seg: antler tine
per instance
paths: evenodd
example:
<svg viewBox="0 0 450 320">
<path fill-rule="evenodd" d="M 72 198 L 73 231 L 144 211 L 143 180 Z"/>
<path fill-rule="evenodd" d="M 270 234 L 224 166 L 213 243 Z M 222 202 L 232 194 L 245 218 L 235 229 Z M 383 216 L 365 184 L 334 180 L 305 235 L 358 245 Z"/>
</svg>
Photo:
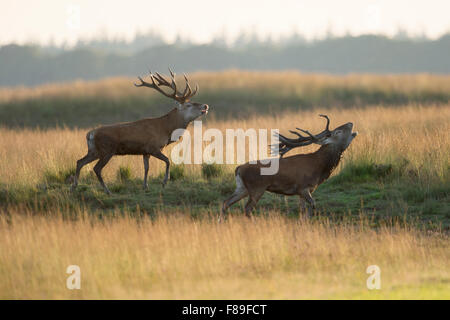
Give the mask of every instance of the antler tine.
<svg viewBox="0 0 450 320">
<path fill-rule="evenodd" d="M 152 73 L 149 69 L 149 76 L 152 82 L 152 83 L 145 82 L 139 75 L 138 78 L 142 83 L 133 83 L 137 87 L 143 87 L 143 86 L 155 89 L 156 90 L 164 95 L 177 101 L 180 103 L 183 103 L 189 100 L 189 98 L 196 94 L 198 90 L 198 84 L 193 92 L 191 88 L 188 79 L 186 75 L 184 75 L 186 82 L 186 87 L 183 93 L 181 93 L 177 90 L 177 86 L 175 78 L 175 73 L 169 68 L 171 78 L 170 82 L 162 75 L 158 72 Z M 162 90 L 162 85 L 170 88 L 174 91 L 170 95 Z"/>
<path fill-rule="evenodd" d="M 164 85 L 158 77 L 154 75 L 153 74 L 150 70 L 149 72 L 149 76 L 152 82 L 153 83 L 149 83 L 145 81 L 139 76 L 138 75 L 138 79 L 142 82 L 139 84 L 134 83 L 135 86 L 138 87 L 147 87 L 152 88 L 156 90 L 162 94 L 168 97 L 173 98 L 173 96 L 168 94 L 162 90 L 159 86 L 160 85 Z M 155 78 L 159 84 L 159 85 L 155 82 Z"/>
<path fill-rule="evenodd" d="M 175 78 L 175 73 L 169 68 L 168 67 L 170 74 L 171 78 L 171 82 L 167 81 L 160 73 L 156 72 L 158 83 L 159 81 L 159 85 L 162 85 L 167 86 L 173 89 L 174 91 L 173 95 L 176 100 L 180 102 L 183 97 L 181 96 L 182 97 L 179 96 L 180 92 L 178 92 L 177 86 Z"/>
<path fill-rule="evenodd" d="M 149 75 L 153 85 L 156 87 L 157 87 L 157 85 L 155 81 L 155 78 L 152 72 L 151 71 L 150 69 L 149 71 Z"/>
<path fill-rule="evenodd" d="M 297 133 L 297 135 L 300 137 L 296 139 L 290 139 L 281 134 L 277 133 L 276 135 L 281 142 L 281 144 L 288 146 L 297 146 L 310 144 L 312 143 L 310 138 L 304 137 Z"/>
<path fill-rule="evenodd" d="M 185 97 L 187 96 L 188 88 L 187 86 L 186 86 L 183 92 L 182 96 Z"/>
<path fill-rule="evenodd" d="M 326 137 L 330 133 L 329 128 L 330 120 L 327 115 L 320 114 L 320 116 L 325 118 L 327 121 L 326 127 L 320 134 L 314 135 L 307 130 L 302 129 L 297 127 L 296 129 L 308 135 L 307 137 L 306 137 L 295 131 L 290 130 L 288 131 L 295 135 L 299 138 L 293 139 L 287 138 L 281 134 L 277 133 L 278 138 L 280 142 L 279 141 L 278 148 L 278 152 L 281 157 L 287 152 L 296 147 L 300 147 L 309 145 L 314 143 L 321 144 L 321 140 Z M 272 145 L 272 150 L 278 145 Z"/>
<path fill-rule="evenodd" d="M 192 93 L 191 88 L 189 84 L 188 78 L 187 78 L 186 74 L 183 73 L 183 77 L 184 75 L 186 85 L 183 94 L 184 97 L 190 97 L 188 96 Z"/>
<path fill-rule="evenodd" d="M 288 131 L 293 134 L 298 136 L 300 138 L 306 138 L 303 136 L 299 133 L 295 131 L 291 130 Z"/>
<path fill-rule="evenodd" d="M 296 147 L 306 146 L 312 144 L 313 142 L 310 138 L 304 137 L 299 134 L 295 132 L 300 137 L 296 139 L 290 139 L 278 133 L 276 135 L 280 141 L 278 145 L 272 145 L 271 146 L 272 154 L 277 154 L 277 150 L 276 147 L 278 146 L 278 153 L 281 157 L 286 153 L 292 149 Z"/>
<path fill-rule="evenodd" d="M 139 75 L 138 78 L 141 82 L 142 83 L 138 84 L 134 83 L 134 84 L 136 87 L 140 87 L 145 86 L 145 82 Z"/>
<path fill-rule="evenodd" d="M 172 87 L 170 83 L 158 72 L 155 72 L 155 78 L 158 82 L 158 85 L 162 85 Z"/>
<path fill-rule="evenodd" d="M 172 86 L 177 93 L 178 93 L 177 91 L 177 87 L 175 79 L 175 73 L 169 68 L 168 67 L 171 77 Z"/>
<path fill-rule="evenodd" d="M 190 99 L 192 97 L 197 93 L 199 88 L 199 87 L 197 83 L 193 92 L 192 89 L 190 85 L 189 80 L 186 75 L 187 74 L 184 74 L 185 82 L 186 83 L 185 94 L 186 99 Z"/>
<path fill-rule="evenodd" d="M 138 79 L 142 82 L 139 84 L 134 83 L 135 86 L 138 87 L 143 87 L 143 86 L 156 89 L 158 90 L 157 86 L 156 85 L 153 78 L 153 76 L 150 72 L 150 77 L 152 81 L 152 83 L 151 84 L 145 81 L 139 76 L 138 75 Z"/>
<path fill-rule="evenodd" d="M 301 129 L 302 128 L 296 128 L 296 129 L 309 135 L 310 138 L 314 140 L 312 141 L 316 141 L 324 137 L 330 132 L 329 129 L 330 120 L 328 116 L 324 114 L 319 114 L 319 116 L 324 118 L 327 120 L 326 127 L 322 132 L 316 135 L 312 135 L 309 131 Z"/>
<path fill-rule="evenodd" d="M 306 134 L 313 140 L 317 140 L 317 137 L 312 134 L 308 131 L 300 128 L 295 128 L 298 130 Z"/>
<path fill-rule="evenodd" d="M 327 121 L 327 122 L 326 126 L 325 131 L 329 131 L 329 128 L 330 120 L 328 116 L 324 114 L 319 114 L 320 117 L 324 117 Z"/>
<path fill-rule="evenodd" d="M 172 78 L 176 77 L 175 76 L 175 74 L 170 68 L 169 66 L 168 69 Z"/>
<path fill-rule="evenodd" d="M 197 93 L 199 89 L 199 85 L 197 83 L 196 86 L 191 96 L 193 96 Z"/>
</svg>

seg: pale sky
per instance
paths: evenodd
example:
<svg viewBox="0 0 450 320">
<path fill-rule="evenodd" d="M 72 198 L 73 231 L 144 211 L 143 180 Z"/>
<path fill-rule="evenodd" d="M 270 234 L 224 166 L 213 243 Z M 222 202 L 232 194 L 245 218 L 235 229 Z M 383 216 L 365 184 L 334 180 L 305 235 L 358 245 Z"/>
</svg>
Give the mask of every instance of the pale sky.
<svg viewBox="0 0 450 320">
<path fill-rule="evenodd" d="M 0 0 L 0 44 L 10 43 L 39 42 L 46 43 L 52 39 L 59 44 L 65 41 L 72 45 L 79 38 L 87 39 L 103 34 L 131 39 L 137 31 L 145 32 L 152 29 L 160 33 L 166 40 L 171 41 L 179 34 L 199 43 L 207 42 L 217 34 L 223 34 L 232 39 L 241 31 L 254 32 L 263 37 L 270 36 L 276 38 L 296 31 L 310 38 L 323 36 L 329 29 L 335 35 L 372 33 L 394 35 L 398 29 L 402 29 L 413 35 L 423 34 L 435 39 L 450 30 L 450 0 L 303 0 L 224 0 L 220 1 L 208 0 L 125 0 L 121 1 L 103 0 Z"/>
</svg>

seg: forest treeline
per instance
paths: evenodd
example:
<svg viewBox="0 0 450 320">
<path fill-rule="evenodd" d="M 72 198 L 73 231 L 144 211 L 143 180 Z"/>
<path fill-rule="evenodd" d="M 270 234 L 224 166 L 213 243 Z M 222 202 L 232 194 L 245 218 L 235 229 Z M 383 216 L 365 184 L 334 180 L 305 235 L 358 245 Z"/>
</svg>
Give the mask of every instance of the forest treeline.
<svg viewBox="0 0 450 320">
<path fill-rule="evenodd" d="M 204 45 L 182 42 L 170 44 L 156 38 L 149 39 L 141 38 L 131 43 L 100 41 L 80 44 L 71 48 L 60 48 L 47 46 L 10 44 L 0 47 L 0 86 L 35 85 L 46 83 L 71 81 L 76 79 L 91 80 L 114 76 L 134 76 L 146 73 L 149 67 L 153 70 L 166 70 L 169 65 L 178 72 L 207 71 L 217 71 L 229 69 L 258 70 L 299 70 L 303 72 L 318 72 L 335 74 L 356 73 L 434 73 L 445 74 L 450 73 L 450 33 L 436 39 L 392 38 L 374 35 L 335 37 L 309 42 L 298 39 L 281 43 L 268 41 L 248 41 L 239 45 L 228 46 L 216 40 Z"/>
</svg>

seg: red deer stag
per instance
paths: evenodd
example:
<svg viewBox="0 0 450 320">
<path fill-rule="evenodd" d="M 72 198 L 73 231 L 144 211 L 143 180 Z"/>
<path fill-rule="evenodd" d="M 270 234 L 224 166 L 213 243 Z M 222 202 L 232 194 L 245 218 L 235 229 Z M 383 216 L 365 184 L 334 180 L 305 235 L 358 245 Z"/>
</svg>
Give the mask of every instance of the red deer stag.
<svg viewBox="0 0 450 320">
<path fill-rule="evenodd" d="M 341 159 L 342 154 L 356 136 L 358 132 L 352 132 L 353 124 L 349 122 L 331 131 L 329 129 L 329 118 L 325 115 L 319 115 L 327 119 L 327 124 L 325 130 L 316 136 L 307 131 L 299 128 L 296 129 L 308 135 L 304 136 L 297 132 L 291 131 L 299 138 L 291 139 L 279 134 L 279 170 L 275 175 L 262 175 L 260 170 L 263 165 L 259 162 L 253 164 L 247 163 L 235 168 L 236 190 L 230 197 L 223 202 L 222 213 L 219 218 L 224 215 L 230 206 L 248 195 L 249 199 L 245 207 L 245 213 L 249 216 L 252 210 L 266 190 L 275 193 L 286 195 L 299 195 L 301 207 L 304 211 L 306 207 L 305 199 L 310 205 L 309 217 L 315 207 L 315 203 L 311 195 L 316 188 L 328 178 Z M 293 148 L 314 144 L 322 145 L 315 153 L 301 154 L 283 158 L 284 154 Z"/>
<path fill-rule="evenodd" d="M 170 82 L 157 72 L 153 75 L 150 71 L 150 83 L 145 81 L 139 76 L 140 83 L 134 86 L 139 87 L 146 87 L 154 89 L 177 102 L 178 106 L 164 116 L 157 118 L 147 118 L 136 121 L 103 126 L 88 132 L 86 137 L 88 148 L 88 152 L 86 156 L 78 160 L 72 190 L 76 189 L 81 168 L 90 162 L 100 159 L 93 168 L 101 185 L 106 193 L 111 194 L 102 177 L 101 172 L 103 168 L 114 155 L 142 155 L 144 164 L 144 189 L 147 189 L 147 179 L 149 167 L 149 157 L 153 156 L 165 162 L 166 166 L 165 176 L 163 182 L 163 187 L 169 178 L 169 170 L 170 164 L 169 159 L 160 151 L 171 142 L 172 131 L 181 128 L 185 129 L 189 123 L 199 117 L 208 113 L 209 105 L 189 101 L 198 92 L 198 84 L 193 91 L 185 74 L 185 88 L 183 92 L 178 91 L 174 73 L 169 69 L 171 77 Z M 161 87 L 168 87 L 172 92 L 167 94 Z"/>
</svg>

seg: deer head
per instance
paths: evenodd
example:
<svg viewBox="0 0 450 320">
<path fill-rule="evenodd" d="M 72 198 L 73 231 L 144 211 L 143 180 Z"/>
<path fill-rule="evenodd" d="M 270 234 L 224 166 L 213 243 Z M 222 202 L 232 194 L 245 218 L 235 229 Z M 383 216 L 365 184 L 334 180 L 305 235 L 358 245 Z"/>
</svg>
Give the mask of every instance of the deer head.
<svg viewBox="0 0 450 320">
<path fill-rule="evenodd" d="M 324 145 L 331 145 L 335 146 L 341 151 L 345 151 L 352 141 L 357 135 L 357 132 L 352 132 L 353 127 L 353 123 L 349 122 L 336 128 L 327 136 L 322 139 L 319 144 Z"/>
<path fill-rule="evenodd" d="M 295 128 L 307 136 L 304 136 L 298 132 L 290 130 L 291 134 L 296 134 L 297 138 L 291 139 L 279 134 L 278 135 L 279 140 L 278 151 L 281 157 L 293 148 L 305 146 L 312 144 L 325 145 L 332 145 L 338 148 L 339 151 L 344 151 L 349 146 L 353 139 L 357 136 L 357 132 L 352 132 L 353 124 L 350 122 L 340 126 L 331 131 L 329 129 L 330 120 L 327 115 L 320 115 L 319 116 L 326 118 L 327 122 L 325 130 L 316 135 L 311 134 L 309 131 L 299 128 Z M 276 150 L 272 145 L 272 151 Z"/>
<path fill-rule="evenodd" d="M 156 90 L 165 96 L 170 98 L 176 101 L 178 105 L 178 110 L 185 121 L 190 122 L 203 115 L 208 113 L 209 106 L 206 104 L 191 102 L 190 100 L 198 91 L 198 84 L 193 91 L 186 75 L 184 75 L 185 83 L 185 88 L 182 92 L 178 91 L 174 73 L 169 69 L 171 77 L 170 82 L 165 79 L 161 74 L 157 72 L 154 74 L 150 72 L 151 83 L 145 81 L 139 76 L 140 83 L 134 85 L 137 87 L 148 87 Z M 171 89 L 172 93 L 166 93 L 161 87 L 167 87 Z"/>
</svg>

